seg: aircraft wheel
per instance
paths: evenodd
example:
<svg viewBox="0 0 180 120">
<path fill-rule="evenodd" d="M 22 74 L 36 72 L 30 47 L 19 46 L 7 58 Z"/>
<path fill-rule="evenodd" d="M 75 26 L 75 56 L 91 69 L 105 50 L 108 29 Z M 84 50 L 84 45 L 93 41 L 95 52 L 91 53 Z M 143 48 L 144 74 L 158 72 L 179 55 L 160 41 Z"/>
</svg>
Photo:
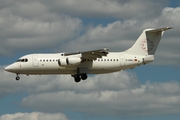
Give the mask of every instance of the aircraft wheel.
<svg viewBox="0 0 180 120">
<path fill-rule="evenodd" d="M 17 81 L 21 79 L 20 78 L 18 75 L 16 78 Z"/>
<path fill-rule="evenodd" d="M 81 80 L 80 76 L 78 76 L 74 78 L 75 82 L 77 82 L 77 83 L 81 81 Z"/>
<path fill-rule="evenodd" d="M 88 76 L 86 75 L 88 74 L 82 74 L 81 77 L 82 80 L 86 80 Z"/>
</svg>

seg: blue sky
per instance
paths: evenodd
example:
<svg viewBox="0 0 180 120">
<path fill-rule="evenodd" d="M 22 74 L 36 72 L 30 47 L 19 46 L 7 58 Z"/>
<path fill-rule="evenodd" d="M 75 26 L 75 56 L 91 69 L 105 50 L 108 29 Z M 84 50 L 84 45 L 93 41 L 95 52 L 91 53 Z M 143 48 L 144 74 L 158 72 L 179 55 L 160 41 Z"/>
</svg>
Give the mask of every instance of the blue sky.
<svg viewBox="0 0 180 120">
<path fill-rule="evenodd" d="M 122 119 L 135 120 L 148 120 L 152 119 L 156 120 L 161 119 L 167 120 L 171 119 L 180 120 L 180 96 L 179 92 L 180 88 L 180 71 L 179 60 L 180 58 L 179 49 L 180 13 L 179 0 L 139 0 L 135 1 L 131 0 L 127 1 L 119 0 L 91 0 L 93 1 L 80 0 L 75 1 L 57 0 L 48 1 L 36 0 L 29 1 L 23 0 L 1 1 L 0 10 L 0 77 L 0 120 L 9 120 L 18 118 L 21 119 L 30 119 L 35 118 L 38 120 L 52 118 L 66 120 L 74 120 L 88 119 L 95 120 L 99 119 L 107 120 L 111 119 L 116 120 Z M 164 35 L 157 50 L 154 62 L 147 65 L 124 71 L 105 75 L 90 75 L 87 81 L 76 84 L 71 77 L 67 75 L 33 76 L 29 76 L 21 75 L 21 81 L 15 81 L 15 74 L 6 72 L 3 68 L 15 61 L 21 56 L 32 53 L 48 53 L 82 51 L 97 49 L 106 47 L 113 51 L 122 51 L 130 47 L 135 41 L 143 30 L 147 28 L 165 27 L 166 26 L 172 26 L 175 28 L 164 33 Z"/>
</svg>

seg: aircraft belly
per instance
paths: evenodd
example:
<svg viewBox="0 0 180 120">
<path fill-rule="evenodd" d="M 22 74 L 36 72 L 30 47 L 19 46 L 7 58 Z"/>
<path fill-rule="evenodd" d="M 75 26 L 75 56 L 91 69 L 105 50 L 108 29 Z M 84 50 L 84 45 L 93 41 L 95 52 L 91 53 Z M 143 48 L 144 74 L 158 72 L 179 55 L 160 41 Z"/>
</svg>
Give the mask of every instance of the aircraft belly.
<svg viewBox="0 0 180 120">
<path fill-rule="evenodd" d="M 90 70 L 89 74 L 103 74 L 115 72 L 120 71 L 120 69 L 114 70 L 116 69 L 112 70 Z"/>
<path fill-rule="evenodd" d="M 32 74 L 76 74 L 76 70 L 25 70 L 18 72 L 21 74 L 29 74 L 27 75 Z"/>
</svg>

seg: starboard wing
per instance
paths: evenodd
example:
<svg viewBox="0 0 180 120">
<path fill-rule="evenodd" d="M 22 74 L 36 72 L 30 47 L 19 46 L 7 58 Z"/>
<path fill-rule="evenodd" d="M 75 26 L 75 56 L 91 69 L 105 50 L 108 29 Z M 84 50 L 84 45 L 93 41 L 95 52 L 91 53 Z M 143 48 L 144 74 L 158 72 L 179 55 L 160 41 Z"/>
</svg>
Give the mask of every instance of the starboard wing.
<svg viewBox="0 0 180 120">
<path fill-rule="evenodd" d="M 103 56 L 107 56 L 108 52 L 108 48 L 104 48 L 102 49 L 89 51 L 79 52 L 68 53 L 64 53 L 64 56 L 68 56 L 73 55 L 81 54 L 81 58 L 83 59 L 96 60 L 98 58 L 102 58 Z"/>
</svg>

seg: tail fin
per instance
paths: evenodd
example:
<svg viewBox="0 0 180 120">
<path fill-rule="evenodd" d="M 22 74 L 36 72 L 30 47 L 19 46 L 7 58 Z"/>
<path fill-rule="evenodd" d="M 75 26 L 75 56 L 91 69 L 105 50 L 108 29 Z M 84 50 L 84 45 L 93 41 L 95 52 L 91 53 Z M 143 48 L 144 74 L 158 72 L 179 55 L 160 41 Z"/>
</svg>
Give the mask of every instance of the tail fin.
<svg viewBox="0 0 180 120">
<path fill-rule="evenodd" d="M 155 53 L 161 38 L 163 35 L 164 31 L 169 30 L 167 29 L 172 29 L 172 27 L 163 27 L 165 28 L 153 29 L 145 29 L 134 44 L 133 46 L 126 51 L 127 54 L 138 55 L 154 55 Z"/>
</svg>

